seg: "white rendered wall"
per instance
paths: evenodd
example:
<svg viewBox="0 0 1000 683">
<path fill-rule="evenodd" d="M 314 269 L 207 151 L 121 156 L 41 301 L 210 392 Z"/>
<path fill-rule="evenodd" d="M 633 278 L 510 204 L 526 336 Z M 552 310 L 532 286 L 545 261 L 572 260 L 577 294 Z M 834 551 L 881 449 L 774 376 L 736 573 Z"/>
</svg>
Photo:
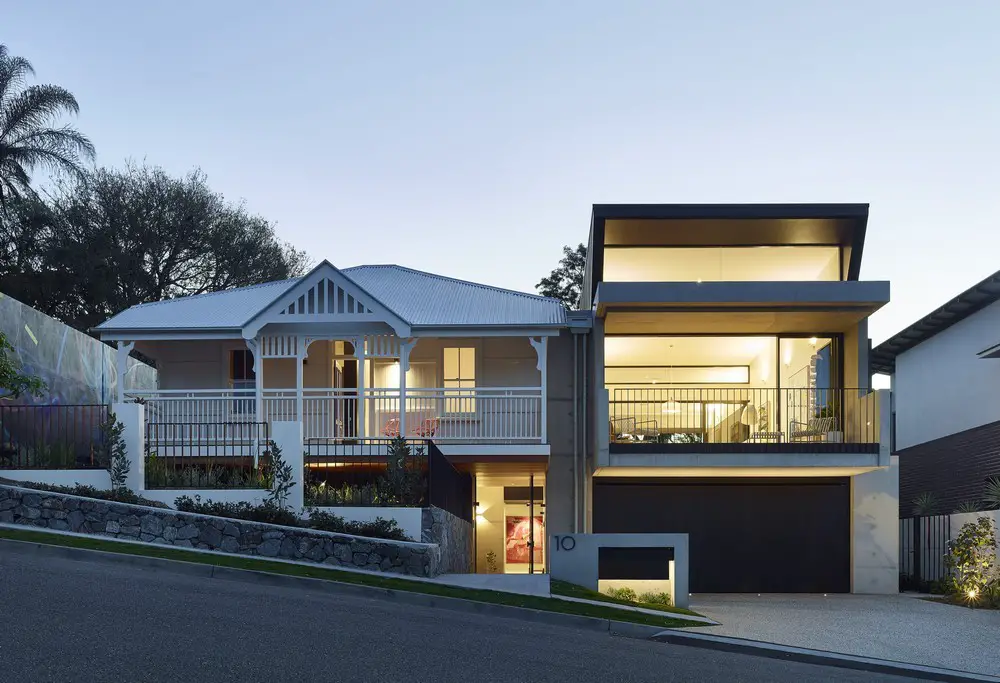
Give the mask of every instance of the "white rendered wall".
<svg viewBox="0 0 1000 683">
<path fill-rule="evenodd" d="M 852 497 L 852 593 L 891 594 L 899 593 L 899 494 L 899 456 L 892 456 L 890 467 L 851 477 Z"/>
<path fill-rule="evenodd" d="M 1000 420 L 1000 359 L 978 359 L 977 354 L 1000 341 L 1000 301 L 978 312 L 898 356 L 893 384 L 895 395 L 896 425 L 896 450 L 902 449 Z"/>
</svg>

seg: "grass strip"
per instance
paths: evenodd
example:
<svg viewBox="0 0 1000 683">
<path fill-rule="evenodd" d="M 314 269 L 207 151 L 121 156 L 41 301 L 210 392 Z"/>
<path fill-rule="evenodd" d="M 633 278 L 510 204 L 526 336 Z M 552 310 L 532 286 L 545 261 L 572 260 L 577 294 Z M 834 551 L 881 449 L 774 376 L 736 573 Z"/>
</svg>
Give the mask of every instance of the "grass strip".
<svg viewBox="0 0 1000 683">
<path fill-rule="evenodd" d="M 567 582 L 553 579 L 550 582 L 550 590 L 554 594 L 577 598 L 641 608 L 683 615 L 702 616 L 697 613 L 687 609 L 655 603 L 635 602 L 620 599 Z"/>
<path fill-rule="evenodd" d="M 607 619 L 666 628 L 704 625 L 703 623 L 600 606 L 577 603 L 551 598 L 523 595 L 487 590 L 462 588 L 436 583 L 407 580 L 403 578 L 356 573 L 322 567 L 278 562 L 236 555 L 221 555 L 192 552 L 165 546 L 125 543 L 80 536 L 73 536 L 36 531 L 1 528 L 0 538 L 28 542 L 187 562 L 369 586 L 378 588 L 454 598 L 559 613 Z"/>
</svg>

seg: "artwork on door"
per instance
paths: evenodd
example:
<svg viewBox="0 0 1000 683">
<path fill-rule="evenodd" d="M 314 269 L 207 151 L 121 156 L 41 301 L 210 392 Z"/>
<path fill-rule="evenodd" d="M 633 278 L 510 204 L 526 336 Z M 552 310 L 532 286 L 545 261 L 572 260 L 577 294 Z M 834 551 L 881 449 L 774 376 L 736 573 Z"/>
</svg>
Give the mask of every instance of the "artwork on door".
<svg viewBox="0 0 1000 683">
<path fill-rule="evenodd" d="M 533 531 L 534 541 L 534 562 L 540 565 L 543 561 L 543 540 L 545 536 L 543 519 L 540 515 L 534 517 L 533 530 L 529 516 L 507 516 L 505 520 L 505 558 L 507 564 L 529 564 L 529 548 L 528 543 Z"/>
</svg>

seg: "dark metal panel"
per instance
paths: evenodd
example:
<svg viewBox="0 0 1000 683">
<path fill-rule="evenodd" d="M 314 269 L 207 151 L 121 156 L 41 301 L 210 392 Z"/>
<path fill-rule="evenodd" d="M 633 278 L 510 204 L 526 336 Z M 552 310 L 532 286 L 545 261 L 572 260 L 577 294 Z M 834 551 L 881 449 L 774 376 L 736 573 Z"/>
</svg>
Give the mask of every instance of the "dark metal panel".
<svg viewBox="0 0 1000 683">
<path fill-rule="evenodd" d="M 670 579 L 669 564 L 674 558 L 674 548 L 656 547 L 599 547 L 598 552 L 598 579 L 623 580 L 663 580 Z"/>
<path fill-rule="evenodd" d="M 850 591 L 850 478 L 658 479 L 594 479 L 593 522 L 595 533 L 688 533 L 690 537 L 690 588 L 695 593 L 730 592 L 795 592 L 828 593 Z"/>
</svg>

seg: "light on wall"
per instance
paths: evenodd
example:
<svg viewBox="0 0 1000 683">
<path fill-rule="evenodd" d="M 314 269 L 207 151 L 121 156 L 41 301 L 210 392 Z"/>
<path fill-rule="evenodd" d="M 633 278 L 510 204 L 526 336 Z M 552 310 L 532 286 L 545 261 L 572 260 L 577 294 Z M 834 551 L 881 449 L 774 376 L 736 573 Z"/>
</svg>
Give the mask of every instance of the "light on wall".
<svg viewBox="0 0 1000 683">
<path fill-rule="evenodd" d="M 811 337 L 809 340 L 810 345 L 814 347 L 817 345 L 818 341 L 819 340 L 815 337 Z"/>
</svg>

